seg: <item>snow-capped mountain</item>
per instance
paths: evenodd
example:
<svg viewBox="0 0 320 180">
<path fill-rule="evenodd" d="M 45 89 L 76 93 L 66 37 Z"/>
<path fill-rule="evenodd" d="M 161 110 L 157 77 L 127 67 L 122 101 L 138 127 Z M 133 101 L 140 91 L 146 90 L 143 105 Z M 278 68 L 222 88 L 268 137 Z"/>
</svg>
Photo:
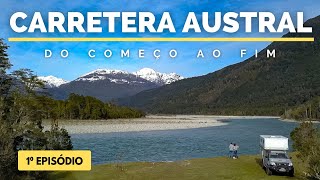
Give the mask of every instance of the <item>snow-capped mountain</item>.
<svg viewBox="0 0 320 180">
<path fill-rule="evenodd" d="M 157 72 L 154 70 L 150 68 L 144 68 L 136 72 L 130 73 L 126 71 L 116 70 L 102 69 L 98 69 L 85 74 L 75 80 L 76 81 L 87 81 L 91 82 L 95 81 L 108 79 L 112 82 L 117 83 L 132 83 L 125 78 L 120 78 L 122 77 L 126 77 L 134 75 L 134 76 L 139 77 L 146 80 L 159 85 L 169 84 L 176 81 L 183 79 L 183 77 L 175 73 L 169 73 L 169 74 Z M 136 83 L 136 81 L 133 82 Z"/>
<path fill-rule="evenodd" d="M 183 77 L 175 73 L 169 73 L 169 74 L 157 72 L 154 70 L 150 68 L 144 68 L 138 71 L 133 73 L 134 74 L 142 78 L 155 83 L 160 84 L 169 84 L 176 81 L 183 79 Z"/>
<path fill-rule="evenodd" d="M 124 71 L 119 70 L 99 69 L 90 72 L 85 74 L 70 82 L 67 82 L 61 79 L 52 76 L 44 77 L 40 78 L 48 82 L 47 88 L 49 87 L 47 91 L 54 97 L 57 99 L 63 99 L 67 98 L 70 93 L 74 93 L 87 96 L 92 96 L 104 101 L 108 101 L 114 99 L 122 98 L 134 95 L 142 91 L 151 89 L 159 87 L 166 84 L 169 84 L 175 81 L 182 79 L 183 77 L 177 74 L 173 73 L 169 73 L 169 74 L 157 72 L 152 69 L 148 68 L 144 68 L 136 72 L 131 73 Z"/>
<path fill-rule="evenodd" d="M 43 76 L 37 77 L 41 80 L 44 81 L 46 87 L 49 88 L 58 87 L 62 85 L 63 84 L 65 84 L 69 82 L 63 79 L 59 78 L 58 78 L 54 76 L 49 75 L 51 76 Z"/>
<path fill-rule="evenodd" d="M 121 76 L 129 76 L 129 73 L 125 71 L 117 70 L 102 69 L 98 69 L 93 71 L 92 71 L 81 76 L 74 81 L 87 81 L 91 82 L 96 81 L 103 80 L 107 79 L 111 81 L 111 82 L 118 83 L 124 82 L 124 83 L 128 82 L 126 83 L 130 82 L 124 79 L 121 79 Z M 117 76 L 120 78 L 118 79 L 113 76 Z"/>
</svg>

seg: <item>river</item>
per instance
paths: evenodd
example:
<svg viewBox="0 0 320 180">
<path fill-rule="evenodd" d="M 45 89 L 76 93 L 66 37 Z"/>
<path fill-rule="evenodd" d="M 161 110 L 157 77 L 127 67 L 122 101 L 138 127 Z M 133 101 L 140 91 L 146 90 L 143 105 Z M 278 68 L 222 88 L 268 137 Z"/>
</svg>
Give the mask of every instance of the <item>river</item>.
<svg viewBox="0 0 320 180">
<path fill-rule="evenodd" d="M 90 149 L 92 152 L 92 160 L 93 164 L 99 164 L 119 162 L 147 161 L 152 162 L 181 160 L 195 158 L 202 158 L 220 156 L 227 156 L 228 152 L 228 146 L 230 142 L 236 143 L 240 145 L 239 153 L 241 159 L 241 154 L 259 154 L 259 135 L 281 135 L 289 137 L 291 132 L 298 124 L 294 122 L 285 122 L 278 119 L 270 118 L 258 118 L 256 119 L 233 119 L 221 120 L 228 123 L 226 125 L 191 129 L 133 132 L 100 133 L 74 134 L 71 135 L 74 147 L 74 149 Z"/>
</svg>

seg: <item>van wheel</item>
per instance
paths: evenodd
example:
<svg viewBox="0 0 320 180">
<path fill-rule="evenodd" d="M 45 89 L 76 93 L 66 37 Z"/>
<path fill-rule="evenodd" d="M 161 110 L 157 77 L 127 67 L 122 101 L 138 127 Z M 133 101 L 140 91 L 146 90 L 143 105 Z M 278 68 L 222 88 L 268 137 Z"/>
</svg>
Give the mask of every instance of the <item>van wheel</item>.
<svg viewBox="0 0 320 180">
<path fill-rule="evenodd" d="M 266 168 L 266 171 L 267 175 L 271 176 L 272 175 L 272 171 L 268 168 Z"/>
<path fill-rule="evenodd" d="M 291 177 L 294 177 L 294 170 L 291 170 L 288 175 Z"/>
</svg>

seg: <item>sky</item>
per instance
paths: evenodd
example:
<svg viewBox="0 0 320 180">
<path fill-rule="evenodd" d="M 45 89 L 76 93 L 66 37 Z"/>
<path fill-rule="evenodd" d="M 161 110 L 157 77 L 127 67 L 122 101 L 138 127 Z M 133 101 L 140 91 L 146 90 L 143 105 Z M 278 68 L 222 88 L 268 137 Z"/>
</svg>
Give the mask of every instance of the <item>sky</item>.
<svg viewBox="0 0 320 180">
<path fill-rule="evenodd" d="M 253 33 L 245 33 L 240 20 L 240 29 L 237 33 L 229 34 L 223 32 L 211 33 L 181 33 L 188 12 L 195 12 L 200 22 L 201 20 L 201 12 L 207 12 L 211 13 L 213 19 L 214 12 L 240 12 L 244 11 L 267 12 L 271 12 L 280 18 L 284 11 L 289 11 L 293 15 L 300 11 L 304 12 L 305 20 L 320 15 L 320 1 L 310 0 L 271 0 L 267 1 L 263 0 L 209 0 L 193 1 L 177 0 L 173 1 L 163 0 L 142 0 L 138 1 L 126 0 L 101 0 L 97 1 L 93 0 L 79 0 L 75 1 L 55 0 L 46 1 L 40 0 L 0 0 L 2 6 L 0 20 L 0 38 L 4 38 L 6 43 L 10 46 L 9 53 L 11 62 L 13 66 L 11 70 L 26 68 L 32 69 L 39 76 L 46 76 L 51 75 L 68 80 L 72 80 L 90 71 L 100 68 L 124 70 L 129 72 L 133 72 L 146 67 L 154 69 L 157 71 L 167 73 L 174 72 L 186 77 L 200 76 L 220 69 L 229 65 L 237 63 L 245 60 L 253 55 L 256 49 L 261 50 L 269 44 L 268 42 L 179 42 L 27 42 L 8 42 L 8 37 L 281 37 L 284 33 L 277 33 L 273 34 L 265 33 L 257 33 L 256 26 L 258 22 L 253 21 Z M 47 13 L 56 11 L 64 13 L 71 12 L 103 12 L 111 11 L 114 12 L 152 12 L 156 17 L 156 24 L 158 24 L 163 12 L 170 12 L 172 19 L 178 33 L 170 33 L 166 31 L 162 33 L 121 33 L 121 22 L 116 20 L 116 33 L 42 33 L 38 32 L 32 33 L 17 33 L 12 30 L 9 23 L 11 15 L 19 11 L 25 12 L 29 17 L 22 22 L 18 22 L 27 25 L 30 23 L 33 13 L 37 11 L 42 13 L 45 22 L 47 25 Z M 130 49 L 130 58 L 121 58 L 120 53 L 121 49 L 125 50 Z M 62 58 L 59 54 L 62 49 L 66 49 L 70 52 L 68 58 Z M 219 49 L 221 52 L 221 58 L 214 58 L 211 54 L 214 49 Z M 106 49 L 110 49 L 113 53 L 112 58 L 106 58 L 102 55 Z M 44 58 L 44 52 L 45 48 L 51 50 L 53 54 L 51 58 Z M 178 54 L 176 58 L 172 59 L 168 54 L 171 49 L 177 50 Z M 90 49 L 96 50 L 96 58 L 90 58 L 87 54 Z M 153 51 L 157 49 L 161 50 L 159 59 L 153 58 Z M 145 57 L 141 59 L 138 58 L 138 49 L 144 50 Z M 205 58 L 196 58 L 199 49 L 203 50 Z M 246 49 L 247 53 L 242 59 L 240 56 L 240 49 Z"/>
</svg>

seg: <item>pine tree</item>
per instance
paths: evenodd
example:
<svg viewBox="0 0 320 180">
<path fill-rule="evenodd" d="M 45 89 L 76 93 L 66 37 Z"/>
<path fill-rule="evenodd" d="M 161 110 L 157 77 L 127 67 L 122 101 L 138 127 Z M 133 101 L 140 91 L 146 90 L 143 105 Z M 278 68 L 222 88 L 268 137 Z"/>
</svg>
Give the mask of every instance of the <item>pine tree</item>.
<svg viewBox="0 0 320 180">
<path fill-rule="evenodd" d="M 11 80 L 10 76 L 7 75 L 6 72 L 12 66 L 10 63 L 9 58 L 7 52 L 8 47 L 3 40 L 4 39 L 0 39 L 0 85 L 1 83 L 0 90 L 0 98 L 4 98 L 8 95 L 11 85 Z"/>
<path fill-rule="evenodd" d="M 10 63 L 9 58 L 7 52 L 7 50 L 9 46 L 7 46 L 3 40 L 4 39 L 0 39 L 0 74 L 5 74 L 8 69 L 12 66 Z"/>
</svg>

